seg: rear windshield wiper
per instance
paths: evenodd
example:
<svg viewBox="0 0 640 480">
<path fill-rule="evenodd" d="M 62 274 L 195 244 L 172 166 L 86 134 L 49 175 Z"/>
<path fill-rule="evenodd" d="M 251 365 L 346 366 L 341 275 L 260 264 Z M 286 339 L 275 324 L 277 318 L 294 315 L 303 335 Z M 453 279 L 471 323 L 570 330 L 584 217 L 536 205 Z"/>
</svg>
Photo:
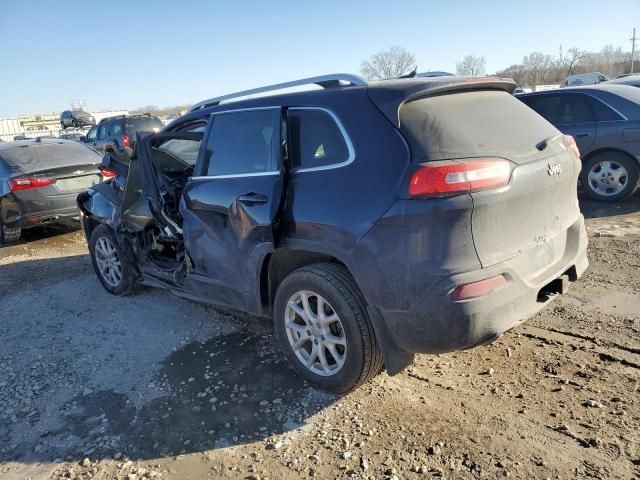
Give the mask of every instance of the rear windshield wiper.
<svg viewBox="0 0 640 480">
<path fill-rule="evenodd" d="M 535 148 L 540 151 L 544 151 L 548 146 L 550 144 L 563 137 L 563 136 L 564 135 L 560 134 L 558 135 L 554 135 L 547 138 L 541 141 L 535 145 Z"/>
</svg>

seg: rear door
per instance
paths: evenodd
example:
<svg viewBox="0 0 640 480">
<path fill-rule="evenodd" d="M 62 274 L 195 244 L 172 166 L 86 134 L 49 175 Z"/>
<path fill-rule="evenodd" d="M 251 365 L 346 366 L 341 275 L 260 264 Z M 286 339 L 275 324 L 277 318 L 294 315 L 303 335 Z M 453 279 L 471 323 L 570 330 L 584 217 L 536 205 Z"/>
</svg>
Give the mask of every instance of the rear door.
<svg viewBox="0 0 640 480">
<path fill-rule="evenodd" d="M 532 108 L 564 133 L 573 136 L 576 141 L 581 152 L 586 152 L 595 141 L 597 130 L 597 122 L 588 96 L 582 93 L 557 92 L 559 93 L 546 93 L 521 97 L 522 101 Z"/>
<path fill-rule="evenodd" d="M 274 233 L 282 198 L 284 176 L 281 158 L 281 108 L 262 108 L 216 113 L 211 116 L 199 156 L 194 175 L 185 186 L 180 207 L 186 251 L 191 263 L 192 271 L 190 277 L 199 294 L 227 306 L 254 311 L 258 297 L 257 293 L 260 260 L 274 249 Z"/>
</svg>

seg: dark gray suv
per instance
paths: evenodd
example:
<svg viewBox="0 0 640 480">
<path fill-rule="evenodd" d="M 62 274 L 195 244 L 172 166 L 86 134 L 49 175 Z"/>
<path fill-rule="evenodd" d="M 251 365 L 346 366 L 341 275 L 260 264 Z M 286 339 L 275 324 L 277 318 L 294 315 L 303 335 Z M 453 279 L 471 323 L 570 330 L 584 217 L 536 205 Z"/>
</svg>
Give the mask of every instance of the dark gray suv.
<svg viewBox="0 0 640 480">
<path fill-rule="evenodd" d="M 318 386 L 334 392 L 347 392 L 376 375 L 384 365 L 390 375 L 409 365 L 415 352 L 439 353 L 481 345 L 491 341 L 537 312 L 585 271 L 587 237 L 577 199 L 577 180 L 580 164 L 576 143 L 511 95 L 515 85 L 511 80 L 449 76 L 385 81 L 368 84 L 354 75 L 330 75 L 204 100 L 159 133 L 142 135 L 129 163 L 110 155 L 103 166 L 118 177 L 77 197 L 95 273 L 105 289 L 116 295 L 132 294 L 139 285 L 159 286 L 180 296 L 272 319 L 283 351 L 299 373 Z M 314 83 L 324 89 L 251 98 L 246 96 Z"/>
<path fill-rule="evenodd" d="M 626 85 L 617 85 L 609 83 L 582 87 L 573 87 L 520 95 L 517 97 L 554 125 L 565 134 L 573 136 L 579 148 L 583 164 L 580 181 L 586 194 L 595 199 L 607 201 L 618 201 L 630 196 L 635 190 L 638 183 L 640 168 L 640 89 Z"/>
</svg>

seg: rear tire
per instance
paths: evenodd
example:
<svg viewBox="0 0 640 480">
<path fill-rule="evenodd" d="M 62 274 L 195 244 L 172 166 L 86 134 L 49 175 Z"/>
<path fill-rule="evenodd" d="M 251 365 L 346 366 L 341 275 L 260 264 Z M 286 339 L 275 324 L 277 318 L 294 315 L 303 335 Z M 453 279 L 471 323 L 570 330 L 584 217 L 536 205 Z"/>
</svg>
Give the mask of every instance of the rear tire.
<svg viewBox="0 0 640 480">
<path fill-rule="evenodd" d="M 346 269 L 338 265 L 324 263 L 306 266 L 294 271 L 283 280 L 277 291 L 274 303 L 275 330 L 282 349 L 296 371 L 304 378 L 319 388 L 338 394 L 345 394 L 373 378 L 382 369 L 383 359 L 374 331 L 366 310 L 366 303 L 355 282 Z"/>
<path fill-rule="evenodd" d="M 581 185 L 588 196 L 595 200 L 610 202 L 622 200 L 628 197 L 636 190 L 640 169 L 638 163 L 632 158 L 621 152 L 610 151 L 597 154 L 587 159 L 583 164 L 580 176 Z"/>
<path fill-rule="evenodd" d="M 21 228 L 11 228 L 4 225 L 4 223 L 0 222 L 0 244 L 12 243 L 20 240 L 21 236 Z"/>
<path fill-rule="evenodd" d="M 127 295 L 133 293 L 137 288 L 137 275 L 136 270 L 129 260 L 129 258 L 120 246 L 112 229 L 106 225 L 100 225 L 92 231 L 89 243 L 89 247 L 92 264 L 98 278 L 105 289 L 110 293 L 116 295 Z"/>
</svg>

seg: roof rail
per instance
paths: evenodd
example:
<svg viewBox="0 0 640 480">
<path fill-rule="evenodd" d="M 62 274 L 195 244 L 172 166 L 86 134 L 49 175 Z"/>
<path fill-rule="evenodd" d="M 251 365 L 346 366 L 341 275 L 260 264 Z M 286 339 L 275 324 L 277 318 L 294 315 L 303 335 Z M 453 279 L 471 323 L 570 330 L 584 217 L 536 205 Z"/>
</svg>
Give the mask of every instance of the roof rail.
<svg viewBox="0 0 640 480">
<path fill-rule="evenodd" d="M 339 73 L 313 77 L 287 82 L 256 88 L 209 99 L 194 104 L 188 111 L 191 112 L 207 107 L 219 105 L 221 101 L 229 100 L 256 94 L 284 89 L 299 86 L 316 84 L 324 88 L 330 88 L 344 86 L 363 86 L 367 85 L 366 80 L 358 75 Z"/>
</svg>

